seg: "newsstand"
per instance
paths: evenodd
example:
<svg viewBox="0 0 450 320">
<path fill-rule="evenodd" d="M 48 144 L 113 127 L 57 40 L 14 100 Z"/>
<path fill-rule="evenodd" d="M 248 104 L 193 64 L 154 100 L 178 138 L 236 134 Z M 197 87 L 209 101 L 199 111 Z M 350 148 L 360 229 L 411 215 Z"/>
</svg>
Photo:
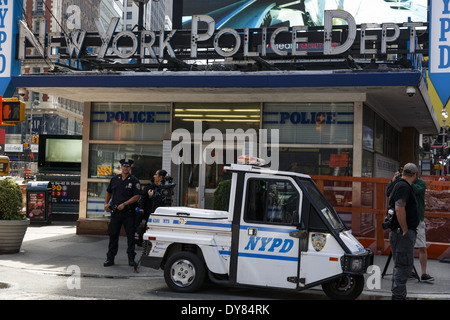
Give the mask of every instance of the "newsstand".
<svg viewBox="0 0 450 320">
<path fill-rule="evenodd" d="M 27 202 L 26 213 L 31 223 L 44 223 L 51 224 L 52 205 L 52 201 L 51 197 L 52 187 L 51 183 L 48 181 L 32 181 L 27 184 L 26 193 L 26 198 Z"/>
</svg>

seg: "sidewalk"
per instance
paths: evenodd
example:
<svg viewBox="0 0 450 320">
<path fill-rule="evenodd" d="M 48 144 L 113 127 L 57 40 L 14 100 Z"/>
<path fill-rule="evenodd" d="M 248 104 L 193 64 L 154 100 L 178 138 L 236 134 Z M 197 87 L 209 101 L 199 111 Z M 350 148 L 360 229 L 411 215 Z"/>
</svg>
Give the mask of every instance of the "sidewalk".
<svg viewBox="0 0 450 320">
<path fill-rule="evenodd" d="M 68 267 L 72 265 L 79 266 L 82 276 L 87 277 L 121 278 L 138 277 L 149 277 L 162 276 L 162 271 L 143 267 L 139 269 L 139 273 L 134 273 L 132 268 L 128 266 L 128 260 L 125 252 L 126 244 L 125 236 L 120 238 L 119 253 L 115 260 L 116 266 L 107 268 L 103 267 L 103 263 L 106 258 L 106 252 L 109 240 L 107 236 L 81 235 L 76 235 L 75 222 L 54 222 L 50 225 L 39 226 L 31 225 L 28 229 L 19 254 L 0 255 L 0 266 L 9 267 L 18 269 L 42 271 L 58 274 L 68 274 Z M 407 286 L 408 298 L 419 299 L 450 299 L 450 263 L 443 263 L 436 260 L 429 260 L 427 272 L 436 278 L 432 284 L 409 280 Z M 385 276 L 381 281 L 381 288 L 370 290 L 366 288 L 362 295 L 367 295 L 383 297 L 390 297 L 391 279 L 393 264 L 392 260 Z M 383 271 L 387 258 L 386 256 L 375 256 L 375 265 L 379 265 L 379 270 Z M 418 258 L 415 262 L 416 271 L 421 272 Z M 136 261 L 140 258 L 141 250 L 137 248 Z"/>
<path fill-rule="evenodd" d="M 75 222 L 70 222 L 56 221 L 49 225 L 35 225 L 31 224 L 27 230 L 20 252 L 15 254 L 6 254 L 0 255 L 0 266 L 12 267 L 18 269 L 41 271 L 58 274 L 71 274 L 67 270 L 69 266 L 75 265 L 79 267 L 83 276 L 120 278 L 127 277 L 151 276 L 159 273 L 159 271 L 149 268 L 143 267 L 139 269 L 139 273 L 134 273 L 132 267 L 128 266 L 128 259 L 126 253 L 126 237 L 120 237 L 119 244 L 119 251 L 115 260 L 115 266 L 107 268 L 103 266 L 106 256 L 109 239 L 107 236 L 88 235 L 76 235 L 76 229 Z M 141 257 L 141 249 L 137 246 L 136 253 L 136 261 Z"/>
</svg>

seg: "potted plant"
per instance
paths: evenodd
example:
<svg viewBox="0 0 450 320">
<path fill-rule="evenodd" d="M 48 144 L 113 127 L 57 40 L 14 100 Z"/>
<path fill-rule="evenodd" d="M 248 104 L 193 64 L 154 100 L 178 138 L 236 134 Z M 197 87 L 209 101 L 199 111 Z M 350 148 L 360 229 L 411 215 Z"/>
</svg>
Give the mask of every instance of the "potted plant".
<svg viewBox="0 0 450 320">
<path fill-rule="evenodd" d="M 231 180 L 223 180 L 225 181 L 220 182 L 217 187 L 214 193 L 213 204 L 213 209 L 216 210 L 228 211 L 230 195 L 231 184 Z"/>
<path fill-rule="evenodd" d="M 30 222 L 22 212 L 23 203 L 22 192 L 18 184 L 12 179 L 8 178 L 0 181 L 0 254 L 9 253 L 15 253 L 19 252 L 25 233 Z"/>
</svg>

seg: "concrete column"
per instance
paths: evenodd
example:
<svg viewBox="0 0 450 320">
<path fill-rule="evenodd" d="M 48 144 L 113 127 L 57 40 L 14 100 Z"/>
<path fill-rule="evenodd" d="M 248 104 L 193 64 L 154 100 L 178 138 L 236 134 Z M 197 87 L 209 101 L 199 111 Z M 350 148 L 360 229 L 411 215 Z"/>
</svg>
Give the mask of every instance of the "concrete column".
<svg viewBox="0 0 450 320">
<path fill-rule="evenodd" d="M 89 161 L 89 145 L 90 129 L 91 107 L 91 103 L 89 102 L 84 104 L 84 115 L 82 137 L 82 160 L 80 176 L 80 191 L 79 214 L 79 219 L 87 219 L 87 198 Z"/>
<path fill-rule="evenodd" d="M 353 144 L 353 177 L 361 177 L 362 170 L 363 140 L 362 134 L 363 134 L 363 102 L 354 102 L 354 121 Z M 361 182 L 353 182 L 352 187 L 352 207 L 357 208 L 361 207 Z M 352 213 L 352 232 L 356 235 L 360 234 L 361 215 L 358 213 Z"/>
</svg>

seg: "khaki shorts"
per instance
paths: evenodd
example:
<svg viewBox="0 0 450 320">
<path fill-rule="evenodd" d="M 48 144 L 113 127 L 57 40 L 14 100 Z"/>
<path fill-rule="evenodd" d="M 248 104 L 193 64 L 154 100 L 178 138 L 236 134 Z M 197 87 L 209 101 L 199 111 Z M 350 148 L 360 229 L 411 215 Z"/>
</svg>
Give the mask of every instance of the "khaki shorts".
<svg viewBox="0 0 450 320">
<path fill-rule="evenodd" d="M 425 229 L 425 225 L 424 221 L 421 221 L 418 226 L 417 229 L 417 235 L 415 244 L 415 248 L 421 248 L 426 247 L 426 238 Z"/>
</svg>

